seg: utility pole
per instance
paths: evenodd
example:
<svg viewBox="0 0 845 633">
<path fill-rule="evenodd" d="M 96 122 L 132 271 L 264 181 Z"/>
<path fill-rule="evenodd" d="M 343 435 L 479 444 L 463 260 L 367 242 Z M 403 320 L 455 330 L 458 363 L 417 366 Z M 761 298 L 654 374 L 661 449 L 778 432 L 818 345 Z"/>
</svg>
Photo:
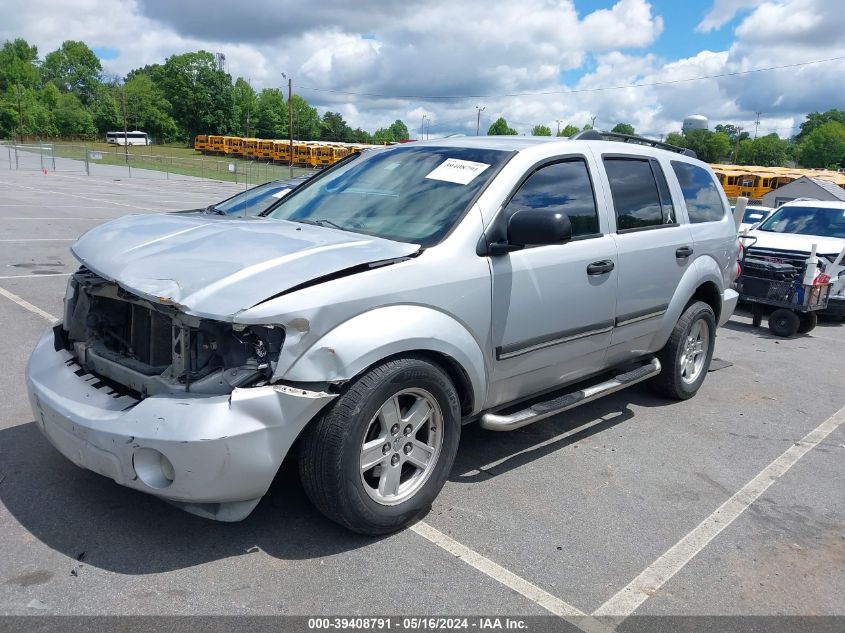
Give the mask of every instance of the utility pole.
<svg viewBox="0 0 845 633">
<path fill-rule="evenodd" d="M 425 140 L 424 133 L 425 135 L 425 121 L 427 117 L 427 115 L 423 114 L 422 117 L 421 121 L 420 136 L 420 140 Z"/>
<path fill-rule="evenodd" d="M 560 125 L 562 121 L 563 120 L 556 120 L 557 128 L 556 136 L 560 136 Z"/>
<path fill-rule="evenodd" d="M 128 156 L 128 137 L 127 114 L 126 110 L 125 87 L 125 82 L 122 87 L 121 96 L 122 94 L 122 106 L 124 134 L 124 147 L 125 161 L 128 166 L 129 161 Z"/>
<path fill-rule="evenodd" d="M 485 110 L 486 106 L 482 107 L 480 106 L 476 106 L 477 112 L 477 119 L 476 136 L 479 136 L 480 132 L 480 118 L 481 112 Z"/>
<path fill-rule="evenodd" d="M 756 141 L 758 133 L 758 128 L 760 121 L 760 117 L 762 113 L 761 111 L 757 111 L 756 114 L 755 127 L 754 138 Z"/>
<path fill-rule="evenodd" d="M 19 132 L 20 142 L 23 143 L 23 120 L 22 115 L 21 92 L 21 88 L 20 84 L 16 84 L 16 93 L 17 103 L 19 118 Z"/>
<path fill-rule="evenodd" d="M 288 111 L 289 143 L 289 172 L 290 178 L 293 178 L 293 123 L 292 100 L 292 79 L 288 77 L 285 73 L 281 73 L 283 77 L 288 80 Z"/>
</svg>

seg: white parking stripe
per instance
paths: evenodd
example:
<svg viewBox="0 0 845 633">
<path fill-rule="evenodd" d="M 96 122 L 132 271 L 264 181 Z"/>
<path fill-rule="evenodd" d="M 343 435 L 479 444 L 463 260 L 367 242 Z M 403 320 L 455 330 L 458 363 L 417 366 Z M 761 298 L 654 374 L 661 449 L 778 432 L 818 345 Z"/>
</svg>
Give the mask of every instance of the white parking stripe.
<svg viewBox="0 0 845 633">
<path fill-rule="evenodd" d="M 616 616 L 624 618 L 630 615 L 679 571 L 738 517 L 776 481 L 801 459 L 806 454 L 820 443 L 845 421 L 845 406 L 794 444 L 703 521 L 693 530 L 593 613 L 594 616 Z"/>
<path fill-rule="evenodd" d="M 30 274 L 16 275 L 0 276 L 0 280 L 12 279 L 29 278 L 51 277 L 64 276 L 69 276 L 73 273 L 46 273 L 44 274 Z"/>
<path fill-rule="evenodd" d="M 565 602 L 462 544 L 423 521 L 419 521 L 409 529 L 413 531 L 491 578 L 513 590 L 552 613 L 565 619 L 571 618 L 574 625 L 586 631 L 610 631 L 606 627 L 575 607 Z"/>
<path fill-rule="evenodd" d="M 52 323 L 58 318 L 32 304 L 15 294 L 8 291 L 1 287 L 0 288 L 0 294 L 22 307 Z"/>
</svg>

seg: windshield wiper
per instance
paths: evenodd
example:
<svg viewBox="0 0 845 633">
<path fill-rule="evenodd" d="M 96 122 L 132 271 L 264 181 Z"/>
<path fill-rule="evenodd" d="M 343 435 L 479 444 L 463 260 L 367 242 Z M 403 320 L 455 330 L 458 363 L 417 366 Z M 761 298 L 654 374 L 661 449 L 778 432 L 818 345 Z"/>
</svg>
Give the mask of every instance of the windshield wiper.
<svg viewBox="0 0 845 633">
<path fill-rule="evenodd" d="M 328 226 L 342 230 L 346 231 L 350 230 L 345 227 L 341 226 L 330 220 L 326 219 L 319 219 L 301 218 L 296 219 L 292 219 L 291 221 L 296 222 L 303 223 L 311 225 L 324 226 Z"/>
</svg>

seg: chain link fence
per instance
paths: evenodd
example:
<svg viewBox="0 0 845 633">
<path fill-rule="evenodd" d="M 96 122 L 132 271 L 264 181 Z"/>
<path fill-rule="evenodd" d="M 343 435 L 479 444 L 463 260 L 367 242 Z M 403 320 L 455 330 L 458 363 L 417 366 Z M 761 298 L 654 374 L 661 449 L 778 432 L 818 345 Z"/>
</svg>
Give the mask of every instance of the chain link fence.
<svg viewBox="0 0 845 633">
<path fill-rule="evenodd" d="M 34 170 L 120 177 L 156 179 L 210 179 L 251 185 L 314 173 L 314 169 L 306 169 L 265 161 L 216 156 L 192 155 L 189 149 L 154 146 L 124 148 L 111 146 L 107 149 L 94 145 L 43 142 L 25 143 L 7 141 L 0 144 L 0 161 L 6 159 L 9 169 Z"/>
</svg>

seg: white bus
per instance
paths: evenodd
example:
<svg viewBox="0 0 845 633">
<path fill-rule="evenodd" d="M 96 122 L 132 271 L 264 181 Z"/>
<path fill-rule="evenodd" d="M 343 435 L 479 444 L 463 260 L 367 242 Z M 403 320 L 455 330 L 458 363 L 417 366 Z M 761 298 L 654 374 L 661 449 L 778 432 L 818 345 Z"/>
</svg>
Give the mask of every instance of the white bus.
<svg viewBox="0 0 845 633">
<path fill-rule="evenodd" d="M 146 146 L 151 144 L 148 134 L 138 130 L 125 133 L 121 131 L 107 132 L 107 143 L 118 145 L 139 145 Z"/>
</svg>

